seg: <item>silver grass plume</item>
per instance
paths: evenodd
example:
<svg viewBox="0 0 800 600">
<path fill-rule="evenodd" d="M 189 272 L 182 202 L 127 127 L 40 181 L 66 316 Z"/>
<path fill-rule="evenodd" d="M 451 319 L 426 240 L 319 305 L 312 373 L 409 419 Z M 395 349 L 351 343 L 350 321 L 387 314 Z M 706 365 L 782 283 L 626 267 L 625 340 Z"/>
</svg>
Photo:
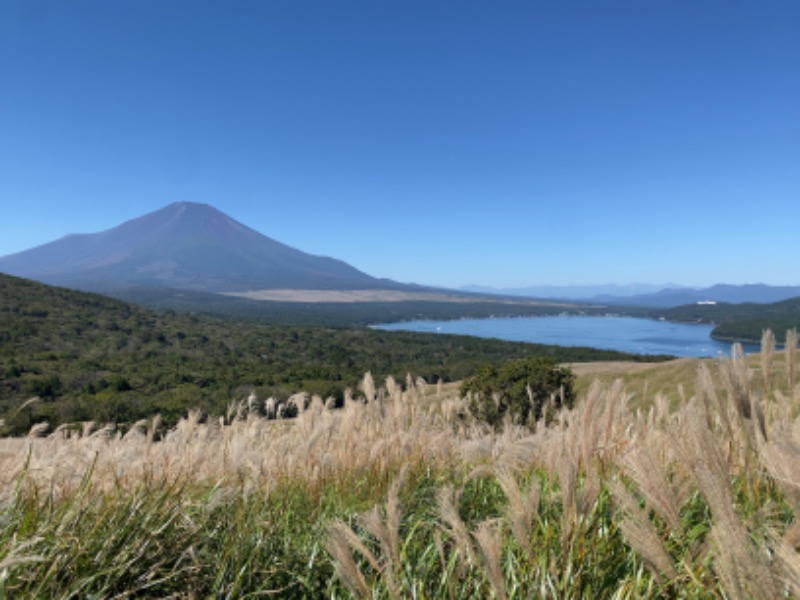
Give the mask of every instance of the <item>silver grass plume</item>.
<svg viewBox="0 0 800 600">
<path fill-rule="evenodd" d="M 674 579 L 677 575 L 672 557 L 668 553 L 654 525 L 635 497 L 623 484 L 619 479 L 614 478 L 607 482 L 608 488 L 613 498 L 617 513 L 620 519 L 619 524 L 623 537 L 644 561 L 662 585 L 661 577 L 665 576 L 669 579 Z"/>
<path fill-rule="evenodd" d="M 487 577 L 495 597 L 501 600 L 505 600 L 507 596 L 501 561 L 502 545 L 502 534 L 499 520 L 488 520 L 480 523 L 472 535 L 476 540 Z"/>
<path fill-rule="evenodd" d="M 796 328 L 786 331 L 785 348 L 785 354 L 786 368 L 789 392 L 791 394 L 795 384 L 796 366 L 798 346 L 798 333 Z"/>
<path fill-rule="evenodd" d="M 761 341 L 761 367 L 765 393 L 769 394 L 771 387 L 771 381 L 772 361 L 776 343 L 776 339 L 770 328 L 763 331 Z"/>
</svg>

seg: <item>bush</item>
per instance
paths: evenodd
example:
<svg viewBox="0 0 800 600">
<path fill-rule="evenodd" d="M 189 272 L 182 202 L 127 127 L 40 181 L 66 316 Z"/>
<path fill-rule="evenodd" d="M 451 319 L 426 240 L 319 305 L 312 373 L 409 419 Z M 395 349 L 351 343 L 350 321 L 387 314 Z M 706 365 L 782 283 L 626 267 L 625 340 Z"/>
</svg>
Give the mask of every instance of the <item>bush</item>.
<svg viewBox="0 0 800 600">
<path fill-rule="evenodd" d="M 501 364 L 486 364 L 477 369 L 475 373 L 462 384 L 461 391 L 462 395 L 471 394 L 470 409 L 475 417 L 493 426 L 500 426 L 508 414 L 513 423 L 528 426 L 532 426 L 543 416 L 544 407 L 552 400 L 554 408 L 565 406 L 571 408 L 574 402 L 575 394 L 573 386 L 574 374 L 567 368 L 559 367 L 553 358 L 543 357 L 532 357 Z"/>
</svg>

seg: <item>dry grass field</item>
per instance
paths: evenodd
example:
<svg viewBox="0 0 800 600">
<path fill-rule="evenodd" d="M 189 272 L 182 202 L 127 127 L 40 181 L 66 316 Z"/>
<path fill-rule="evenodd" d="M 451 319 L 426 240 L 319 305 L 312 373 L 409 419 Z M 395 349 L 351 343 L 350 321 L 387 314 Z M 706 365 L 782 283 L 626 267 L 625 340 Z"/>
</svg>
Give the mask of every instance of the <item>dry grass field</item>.
<svg viewBox="0 0 800 600">
<path fill-rule="evenodd" d="M 230 292 L 225 295 L 250 299 L 287 302 L 395 302 L 418 301 L 466 303 L 486 302 L 515 304 L 525 306 L 567 306 L 564 303 L 534 300 L 522 298 L 505 298 L 497 296 L 484 296 L 442 292 L 386 290 L 317 290 L 295 289 L 266 289 L 241 292 Z"/>
<path fill-rule="evenodd" d="M 577 404 L 530 429 L 509 425 L 495 431 L 474 421 L 457 389 L 416 380 L 375 382 L 369 374 L 340 409 L 328 409 L 321 398 L 295 395 L 298 417 L 288 422 L 263 418 L 265 399 L 249 397 L 231 405 L 227 416 L 211 419 L 191 414 L 170 431 L 162 431 L 156 418 L 121 431 L 99 423 L 31 432 L 30 437 L 0 440 L 0 597 L 298 597 L 457 598 L 604 597 L 778 598 L 800 596 L 800 387 L 797 380 L 797 335 L 783 352 L 774 352 L 774 342 L 766 335 L 761 355 L 710 361 L 682 361 L 632 370 L 613 364 L 579 375 L 599 377 L 583 389 Z"/>
</svg>

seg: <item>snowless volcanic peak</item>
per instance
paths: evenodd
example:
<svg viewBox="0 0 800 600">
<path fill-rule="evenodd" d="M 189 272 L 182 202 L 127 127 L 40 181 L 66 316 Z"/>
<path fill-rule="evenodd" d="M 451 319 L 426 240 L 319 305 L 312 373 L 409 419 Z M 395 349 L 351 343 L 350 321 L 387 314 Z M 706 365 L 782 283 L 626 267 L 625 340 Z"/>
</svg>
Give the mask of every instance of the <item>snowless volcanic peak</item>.
<svg viewBox="0 0 800 600">
<path fill-rule="evenodd" d="M 341 261 L 332 258 L 310 255 L 259 233 L 207 204 L 178 202 L 100 233 L 71 235 L 26 251 L 0 258 L 0 271 L 49 283 L 86 288 L 117 286 L 157 286 L 218 292 L 284 288 L 330 290 L 359 289 L 394 289 L 406 287 L 398 283 L 372 277 Z"/>
</svg>

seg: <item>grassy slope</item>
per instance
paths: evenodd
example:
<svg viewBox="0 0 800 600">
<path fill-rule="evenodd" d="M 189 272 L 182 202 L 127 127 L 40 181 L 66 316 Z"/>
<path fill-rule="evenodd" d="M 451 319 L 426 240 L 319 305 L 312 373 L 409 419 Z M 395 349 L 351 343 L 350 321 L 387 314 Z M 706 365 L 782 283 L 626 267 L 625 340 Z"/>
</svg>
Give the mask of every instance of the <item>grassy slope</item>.
<svg viewBox="0 0 800 600">
<path fill-rule="evenodd" d="M 608 386 L 618 379 L 622 381 L 627 391 L 631 396 L 631 404 L 635 407 L 642 407 L 656 393 L 663 393 L 673 405 L 680 400 L 680 386 L 689 397 L 694 391 L 698 368 L 701 363 L 712 364 L 714 359 L 683 358 L 656 364 L 621 362 L 617 361 L 606 362 L 567 364 L 576 375 L 576 391 L 580 394 L 586 393 L 593 381 L 598 380 Z"/>
<path fill-rule="evenodd" d="M 576 375 L 576 390 L 579 394 L 585 394 L 595 380 L 609 386 L 619 379 L 629 396 L 629 405 L 635 409 L 649 409 L 656 394 L 664 396 L 672 408 L 676 409 L 697 393 L 698 373 L 703 366 L 713 373 L 717 371 L 720 365 L 728 361 L 729 357 L 719 358 L 682 358 L 656 363 L 649 363 L 618 361 L 598 361 L 586 363 L 566 363 Z M 754 354 L 746 357 L 745 361 L 751 372 L 756 390 L 763 385 L 761 354 Z M 786 353 L 778 350 L 772 357 L 772 369 L 779 371 L 786 371 Z"/>
</svg>

